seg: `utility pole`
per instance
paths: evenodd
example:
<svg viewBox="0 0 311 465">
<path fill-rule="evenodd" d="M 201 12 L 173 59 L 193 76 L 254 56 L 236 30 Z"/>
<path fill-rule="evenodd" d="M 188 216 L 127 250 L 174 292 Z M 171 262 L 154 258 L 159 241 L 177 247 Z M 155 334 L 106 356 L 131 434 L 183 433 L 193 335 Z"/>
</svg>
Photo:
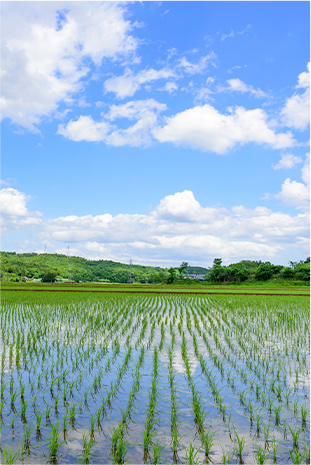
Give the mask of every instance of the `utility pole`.
<svg viewBox="0 0 311 465">
<path fill-rule="evenodd" d="M 132 259 L 130 259 L 130 265 L 129 278 L 128 280 L 131 285 L 132 281 Z"/>
</svg>

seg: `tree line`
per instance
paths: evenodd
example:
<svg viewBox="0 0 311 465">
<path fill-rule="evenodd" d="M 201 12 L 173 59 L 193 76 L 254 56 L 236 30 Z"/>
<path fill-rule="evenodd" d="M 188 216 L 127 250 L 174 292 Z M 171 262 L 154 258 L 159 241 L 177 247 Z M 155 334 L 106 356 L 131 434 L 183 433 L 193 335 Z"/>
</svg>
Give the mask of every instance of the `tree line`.
<svg viewBox="0 0 311 465">
<path fill-rule="evenodd" d="M 144 283 L 180 283 L 185 281 L 190 282 L 189 275 L 199 274 L 204 276 L 204 282 L 215 283 L 237 283 L 249 281 L 288 280 L 292 281 L 309 282 L 310 278 L 310 257 L 303 261 L 295 262 L 289 262 L 289 266 L 275 265 L 269 262 L 245 260 L 224 267 L 221 258 L 215 258 L 212 267 L 208 268 L 196 266 L 191 266 L 186 262 L 182 262 L 179 267 L 166 268 L 124 264 L 108 260 L 89 260 L 79 257 L 73 256 L 68 259 L 67 255 L 55 254 L 46 254 L 26 253 L 20 254 L 13 252 L 1 252 L 1 261 L 0 280 L 6 282 L 14 282 L 30 280 L 39 280 L 45 282 L 52 282 L 56 280 L 67 279 L 77 282 L 100 282 L 123 283 L 133 282 Z"/>
</svg>

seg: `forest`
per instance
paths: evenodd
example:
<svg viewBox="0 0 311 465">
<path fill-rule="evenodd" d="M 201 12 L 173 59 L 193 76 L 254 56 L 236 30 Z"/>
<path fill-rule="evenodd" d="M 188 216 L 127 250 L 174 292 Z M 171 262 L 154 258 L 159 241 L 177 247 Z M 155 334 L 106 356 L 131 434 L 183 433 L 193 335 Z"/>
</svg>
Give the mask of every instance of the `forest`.
<svg viewBox="0 0 311 465">
<path fill-rule="evenodd" d="M 145 283 L 173 283 L 186 282 L 190 284 L 198 281 L 194 275 L 199 274 L 204 278 L 204 282 L 217 284 L 228 283 L 238 283 L 275 281 L 308 284 L 310 280 L 310 258 L 296 262 L 289 262 L 289 266 L 277 265 L 267 262 L 244 260 L 224 267 L 221 258 L 215 258 L 212 267 L 191 266 L 186 262 L 175 268 L 166 268 L 118 263 L 110 260 L 88 260 L 81 257 L 73 256 L 69 258 L 65 255 L 44 253 L 40 254 L 30 253 L 0 252 L 1 260 L 1 282 L 16 282 L 32 280 L 38 280 L 48 282 L 66 279 L 77 282 L 95 282 L 126 283 L 130 282 Z"/>
</svg>

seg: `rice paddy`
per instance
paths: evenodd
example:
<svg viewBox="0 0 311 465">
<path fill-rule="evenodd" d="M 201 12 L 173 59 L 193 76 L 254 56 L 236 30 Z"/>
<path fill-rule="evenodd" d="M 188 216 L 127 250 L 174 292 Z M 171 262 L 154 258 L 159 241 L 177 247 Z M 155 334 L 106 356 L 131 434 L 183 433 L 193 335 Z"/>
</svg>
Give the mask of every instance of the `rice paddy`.
<svg viewBox="0 0 311 465">
<path fill-rule="evenodd" d="M 309 297 L 277 296 L 135 294 L 23 293 L 3 292 L 1 314 L 1 376 L 0 395 L 1 463 L 48 463 L 149 464 L 172 463 L 263 464 L 310 463 L 310 387 L 309 379 L 310 347 Z"/>
</svg>

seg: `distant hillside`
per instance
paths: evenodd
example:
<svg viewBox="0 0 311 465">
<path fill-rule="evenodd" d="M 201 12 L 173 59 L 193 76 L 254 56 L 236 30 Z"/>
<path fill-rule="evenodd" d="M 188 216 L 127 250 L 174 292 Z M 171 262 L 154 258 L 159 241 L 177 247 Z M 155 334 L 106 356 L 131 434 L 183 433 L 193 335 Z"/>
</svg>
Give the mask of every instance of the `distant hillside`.
<svg viewBox="0 0 311 465">
<path fill-rule="evenodd" d="M 125 283 L 131 279 L 139 282 L 148 282 L 152 283 L 161 282 L 167 278 L 167 271 L 159 267 L 132 265 L 132 276 L 130 276 L 130 265 L 106 260 L 88 260 L 80 257 L 70 256 L 71 279 L 75 281 L 104 281 Z M 54 273 L 59 278 L 68 278 L 68 259 L 66 255 L 56 254 L 43 254 L 29 253 L 19 254 L 12 252 L 1 252 L 1 280 L 19 281 L 25 277 L 34 279 L 38 279 L 43 277 L 47 271 Z"/>
<path fill-rule="evenodd" d="M 108 260 L 89 260 L 74 256 L 70 257 L 69 262 L 66 255 L 56 254 L 42 254 L 30 253 L 18 254 L 14 252 L 0 252 L 1 260 L 1 281 L 10 282 L 40 279 L 50 282 L 50 278 L 60 280 L 69 278 L 69 264 L 70 262 L 71 281 L 125 283 L 130 282 L 150 283 L 173 282 L 181 282 L 178 267 L 170 270 L 165 268 L 137 265 L 124 264 Z M 202 274 L 207 276 L 207 281 L 217 283 L 264 281 L 279 279 L 308 283 L 310 279 L 310 256 L 306 260 L 298 262 L 290 262 L 290 268 L 279 265 L 274 265 L 268 262 L 244 260 L 224 267 L 221 259 L 215 259 L 213 267 L 209 268 L 194 266 L 189 266 L 185 269 L 184 277 L 190 274 Z"/>
</svg>

